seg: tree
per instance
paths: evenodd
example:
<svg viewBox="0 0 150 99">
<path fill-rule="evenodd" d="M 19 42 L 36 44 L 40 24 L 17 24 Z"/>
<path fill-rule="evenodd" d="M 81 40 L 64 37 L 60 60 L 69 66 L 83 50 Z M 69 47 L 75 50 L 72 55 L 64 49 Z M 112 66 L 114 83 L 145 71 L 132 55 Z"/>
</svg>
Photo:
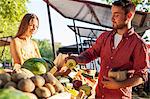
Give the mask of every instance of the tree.
<svg viewBox="0 0 150 99">
<path fill-rule="evenodd" d="M 0 25 L 0 31 L 3 33 L 0 33 L 0 37 L 13 36 L 17 33 L 18 27 L 22 18 L 27 11 L 26 4 L 26 2 L 29 2 L 29 0 L 0 0 L 0 23 L 1 27 Z M 5 59 L 4 58 L 4 56 L 0 57 L 0 60 L 1 59 L 3 60 L 11 60 L 10 54 L 9 47 L 6 47 L 3 56 L 4 54 L 5 55 Z M 0 47 L 0 56 L 1 56 L 2 52 L 2 51 L 4 47 Z"/>
<path fill-rule="evenodd" d="M 146 12 L 150 12 L 150 0 L 130 0 L 137 6 L 137 10 L 140 11 Z M 105 1 L 109 4 L 110 4 L 115 0 L 103 0 L 101 1 Z"/>
<path fill-rule="evenodd" d="M 52 46 L 50 42 L 51 41 L 44 39 L 46 40 L 36 40 L 36 41 L 38 44 L 41 56 L 47 58 L 51 61 L 53 61 L 54 57 L 53 56 Z M 56 50 L 62 45 L 60 43 L 55 43 L 55 48 Z"/>
<path fill-rule="evenodd" d="M 30 0 L 0 0 L 0 25 L 1 23 L 0 31 L 3 31 L 3 35 L 0 36 L 11 36 L 15 35 L 16 31 L 17 33 L 18 26 L 23 16 L 27 11 L 26 8 L 27 10 L 26 6 L 26 2 Z"/>
</svg>

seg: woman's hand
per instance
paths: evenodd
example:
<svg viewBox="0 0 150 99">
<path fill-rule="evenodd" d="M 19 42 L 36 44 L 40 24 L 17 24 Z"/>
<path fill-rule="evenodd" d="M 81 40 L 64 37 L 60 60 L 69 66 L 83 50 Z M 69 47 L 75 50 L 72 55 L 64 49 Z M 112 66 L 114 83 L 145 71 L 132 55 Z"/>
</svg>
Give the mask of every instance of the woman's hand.
<svg viewBox="0 0 150 99">
<path fill-rule="evenodd" d="M 16 72 L 20 71 L 21 65 L 19 64 L 14 64 L 13 70 Z"/>
<path fill-rule="evenodd" d="M 64 66 L 66 57 L 68 57 L 68 55 L 66 54 L 59 53 L 59 55 L 55 58 L 54 63 L 58 70 L 59 70 Z"/>
</svg>

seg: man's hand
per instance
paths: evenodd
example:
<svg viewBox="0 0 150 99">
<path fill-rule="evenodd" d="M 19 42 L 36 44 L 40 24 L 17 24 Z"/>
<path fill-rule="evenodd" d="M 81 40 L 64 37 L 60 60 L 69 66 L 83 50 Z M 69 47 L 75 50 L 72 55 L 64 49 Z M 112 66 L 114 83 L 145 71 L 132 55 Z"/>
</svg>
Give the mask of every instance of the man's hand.
<svg viewBox="0 0 150 99">
<path fill-rule="evenodd" d="M 103 77 L 104 79 L 102 82 L 102 83 L 105 88 L 112 89 L 117 89 L 121 88 L 121 86 L 120 82 L 118 82 L 112 78 L 106 77 L 105 76 Z"/>
<path fill-rule="evenodd" d="M 117 81 L 123 81 L 127 79 L 127 75 L 128 71 L 124 70 L 126 71 L 113 71 L 111 68 L 108 73 L 108 77 L 111 78 L 113 78 Z"/>
<path fill-rule="evenodd" d="M 67 60 L 72 59 L 76 61 L 77 63 L 77 59 L 76 56 L 73 56 L 69 55 L 69 56 L 65 58 L 65 62 L 67 62 Z"/>
<path fill-rule="evenodd" d="M 54 61 L 54 63 L 58 70 L 55 74 L 55 76 L 58 75 L 56 76 L 61 75 L 66 75 L 72 71 L 66 66 L 67 64 L 67 60 L 72 59 L 76 61 L 75 58 L 75 56 L 72 56 L 68 54 L 64 54 L 60 53 L 59 54 Z"/>
</svg>

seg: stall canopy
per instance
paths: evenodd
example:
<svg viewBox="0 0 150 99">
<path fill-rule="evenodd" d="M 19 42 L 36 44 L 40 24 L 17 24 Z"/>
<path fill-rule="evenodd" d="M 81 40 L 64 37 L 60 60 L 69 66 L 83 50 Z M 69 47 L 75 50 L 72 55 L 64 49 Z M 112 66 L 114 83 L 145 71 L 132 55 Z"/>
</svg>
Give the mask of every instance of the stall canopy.
<svg viewBox="0 0 150 99">
<path fill-rule="evenodd" d="M 90 2 L 83 0 L 63 0 L 62 2 L 59 0 L 43 0 L 45 1 L 58 12 L 63 16 L 67 18 L 73 19 L 85 22 L 90 23 L 97 25 L 99 25 L 107 27 L 112 27 L 111 24 L 110 17 L 111 19 L 110 15 L 111 11 L 110 10 L 111 6 L 102 4 L 94 3 L 95 2 Z"/>
<path fill-rule="evenodd" d="M 76 40 L 77 44 L 75 45 L 66 46 L 59 48 L 58 52 L 66 53 L 70 52 L 79 54 L 81 52 L 88 48 L 89 48 L 91 41 L 90 39 L 90 43 L 78 43 L 77 36 L 78 34 L 80 38 L 81 37 L 86 37 L 95 38 L 103 32 L 103 30 L 94 29 L 88 28 L 83 27 L 75 26 L 75 22 L 74 20 L 80 21 L 92 24 L 97 25 L 103 28 L 112 29 L 111 14 L 111 5 L 109 5 L 93 2 L 85 0 L 44 0 L 45 2 L 59 13 L 64 17 L 73 20 L 74 26 L 70 26 L 68 27 L 74 31 L 76 36 Z M 132 27 L 133 25 L 136 29 L 138 33 L 142 33 L 146 30 L 150 28 L 150 13 L 136 11 L 135 17 L 134 18 L 132 22 Z M 88 42 L 87 40 L 86 42 Z M 81 39 L 80 40 L 81 42 Z"/>
<path fill-rule="evenodd" d="M 77 45 L 70 45 L 68 46 L 64 46 L 59 48 L 57 52 L 58 53 L 68 54 L 67 53 L 79 54 L 78 51 Z M 88 43 L 84 43 L 82 44 L 78 44 L 79 50 L 81 52 L 87 49 L 88 47 L 89 49 Z M 91 41 L 90 40 L 90 42 L 91 42 Z"/>
<path fill-rule="evenodd" d="M 111 5 L 102 4 L 102 3 L 93 2 L 85 0 L 42 0 L 44 1 L 50 6 L 54 9 L 64 17 L 70 19 L 72 19 L 74 23 L 74 28 L 73 26 L 69 26 L 75 33 L 75 35 L 80 35 L 78 36 L 81 37 L 83 36 L 88 37 L 94 37 L 94 38 L 101 34 L 104 31 L 98 30 L 90 30 L 92 29 L 76 26 L 74 20 L 80 21 L 92 24 L 97 25 L 103 28 L 112 29 L 111 14 Z M 136 11 L 135 17 L 134 18 L 132 22 L 132 26 L 134 26 L 135 30 L 138 30 L 135 32 L 142 34 L 148 29 L 150 29 L 150 13 L 146 12 Z M 77 44 L 76 45 L 76 50 L 77 48 L 80 54 L 80 45 L 77 40 L 77 36 L 76 36 L 76 40 Z M 84 46 L 83 47 L 84 49 Z"/>
<path fill-rule="evenodd" d="M 109 5 L 93 2 L 85 0 L 62 0 L 64 1 L 58 0 L 43 0 L 46 2 L 53 8 L 63 16 L 66 18 L 73 19 L 80 21 L 89 23 L 97 25 L 104 27 L 112 28 L 111 17 L 111 5 Z M 150 28 L 150 13 L 137 11 L 136 12 L 135 16 L 132 22 L 132 25 L 141 33 Z"/>
<path fill-rule="evenodd" d="M 76 25 L 74 29 L 74 26 L 68 25 L 69 28 L 74 32 L 81 37 L 83 37 L 95 39 L 102 33 L 105 31 L 107 31 L 107 29 L 98 29 L 86 27 L 77 26 Z M 75 32 L 75 29 L 78 31 L 79 32 Z"/>
</svg>

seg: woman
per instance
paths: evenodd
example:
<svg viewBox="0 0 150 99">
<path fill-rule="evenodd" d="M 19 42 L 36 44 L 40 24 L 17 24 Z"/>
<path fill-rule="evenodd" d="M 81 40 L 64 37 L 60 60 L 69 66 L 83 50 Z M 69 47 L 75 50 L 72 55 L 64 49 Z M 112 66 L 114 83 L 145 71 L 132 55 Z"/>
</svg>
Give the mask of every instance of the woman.
<svg viewBox="0 0 150 99">
<path fill-rule="evenodd" d="M 39 50 L 36 42 L 31 39 L 32 35 L 36 32 L 39 26 L 39 21 L 38 17 L 34 14 L 31 14 L 29 13 L 25 15 L 22 20 L 17 33 L 15 37 L 11 42 L 10 45 L 10 49 L 14 64 L 14 69 L 20 68 L 20 67 L 24 62 L 26 60 L 30 58 L 40 58 L 41 56 L 39 52 Z"/>
</svg>

